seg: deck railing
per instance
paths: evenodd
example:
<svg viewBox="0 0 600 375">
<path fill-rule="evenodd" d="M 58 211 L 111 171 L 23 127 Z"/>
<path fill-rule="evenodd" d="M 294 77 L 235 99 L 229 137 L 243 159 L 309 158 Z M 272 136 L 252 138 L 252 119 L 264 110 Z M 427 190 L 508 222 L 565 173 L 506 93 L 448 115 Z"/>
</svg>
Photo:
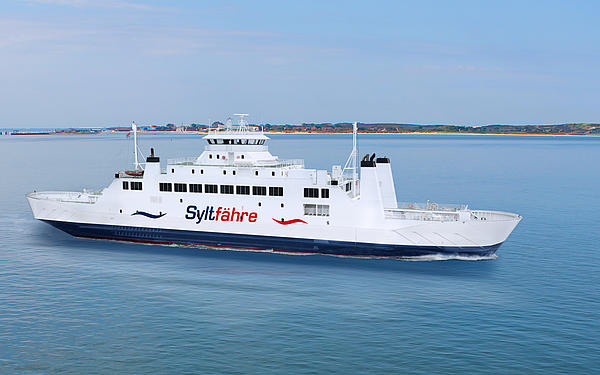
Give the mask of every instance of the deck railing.
<svg viewBox="0 0 600 375">
<path fill-rule="evenodd" d="M 425 203 L 403 202 L 398 202 L 397 205 L 398 208 L 409 209 L 414 210 L 433 211 L 454 212 L 467 210 L 468 206 L 463 204 L 440 204 L 433 202 L 428 201 Z"/>
<path fill-rule="evenodd" d="M 245 167 L 258 168 L 293 167 L 304 168 L 304 159 L 287 159 L 265 160 L 259 160 L 257 161 L 241 159 L 236 159 L 224 164 L 202 164 L 197 162 L 197 158 L 190 157 L 192 158 L 182 158 L 168 159 L 168 165 L 177 165 L 200 166 L 219 166 L 223 165 Z"/>
<path fill-rule="evenodd" d="M 458 221 L 460 218 L 460 214 L 457 212 L 435 211 L 427 210 L 399 209 L 384 209 L 384 214 L 385 218 L 390 219 L 412 220 L 427 221 L 439 221 L 443 222 L 452 221 Z"/>
<path fill-rule="evenodd" d="M 457 221 L 504 221 L 521 220 L 521 215 L 499 211 L 477 210 L 468 210 L 467 205 L 439 205 L 435 206 L 431 203 L 423 204 L 418 204 L 413 203 L 409 204 L 401 204 L 406 208 L 388 208 L 384 209 L 384 218 L 391 219 L 430 221 L 438 221 L 442 222 Z"/>
<path fill-rule="evenodd" d="M 31 193 L 28 196 L 34 199 L 47 200 L 75 203 L 81 203 L 94 204 L 99 198 L 102 194 L 102 192 L 74 192 L 52 191 L 47 192 Z"/>
</svg>

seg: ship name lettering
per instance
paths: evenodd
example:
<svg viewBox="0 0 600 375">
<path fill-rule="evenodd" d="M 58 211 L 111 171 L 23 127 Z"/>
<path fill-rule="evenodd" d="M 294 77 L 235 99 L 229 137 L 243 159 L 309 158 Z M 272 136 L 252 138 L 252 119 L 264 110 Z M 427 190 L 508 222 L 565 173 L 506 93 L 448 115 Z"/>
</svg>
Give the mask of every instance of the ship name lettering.
<svg viewBox="0 0 600 375">
<path fill-rule="evenodd" d="M 194 205 L 187 206 L 185 218 L 189 220 L 196 220 L 196 225 L 206 220 L 211 221 L 238 222 L 256 222 L 258 214 L 255 212 L 239 211 L 234 207 L 230 208 L 226 207 L 219 207 L 215 210 L 214 206 L 207 206 L 201 210 L 201 209 Z"/>
</svg>

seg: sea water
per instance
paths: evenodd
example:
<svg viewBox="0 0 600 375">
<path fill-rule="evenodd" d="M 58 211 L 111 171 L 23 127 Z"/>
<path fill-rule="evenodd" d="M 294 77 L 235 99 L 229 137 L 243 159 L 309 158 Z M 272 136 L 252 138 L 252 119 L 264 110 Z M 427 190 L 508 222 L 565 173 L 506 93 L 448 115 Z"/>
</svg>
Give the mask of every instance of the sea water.
<svg viewBox="0 0 600 375">
<path fill-rule="evenodd" d="M 365 135 L 359 137 L 360 154 L 373 153 L 390 158 L 399 202 L 469 203 L 470 207 L 516 212 L 524 218 L 492 260 L 468 261 L 461 260 L 409 261 L 285 255 L 132 244 L 74 238 L 34 219 L 24 197 L 28 191 L 98 189 L 109 184 L 116 170 L 132 169 L 132 141 L 122 136 L 0 136 L 0 374 L 51 374 L 180 373 L 213 374 L 536 374 L 591 374 L 600 372 L 600 138 L 588 137 Z M 307 167 L 329 169 L 332 164 L 343 164 L 352 148 L 350 135 L 272 135 L 270 150 L 283 158 L 304 157 Z M 205 145 L 199 136 L 141 136 L 140 147 L 147 154 L 153 146 L 163 162 L 168 158 L 198 155 Z"/>
</svg>

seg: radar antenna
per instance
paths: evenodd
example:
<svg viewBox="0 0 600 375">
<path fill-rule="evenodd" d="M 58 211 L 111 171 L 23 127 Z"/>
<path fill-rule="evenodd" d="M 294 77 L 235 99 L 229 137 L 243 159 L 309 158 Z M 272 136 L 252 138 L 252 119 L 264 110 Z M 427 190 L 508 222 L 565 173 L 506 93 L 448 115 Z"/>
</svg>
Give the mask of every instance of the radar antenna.
<svg viewBox="0 0 600 375">
<path fill-rule="evenodd" d="M 238 129 L 240 132 L 247 131 L 247 122 L 243 119 L 249 115 L 247 114 L 233 114 L 233 116 L 239 116 L 239 129 Z"/>
</svg>

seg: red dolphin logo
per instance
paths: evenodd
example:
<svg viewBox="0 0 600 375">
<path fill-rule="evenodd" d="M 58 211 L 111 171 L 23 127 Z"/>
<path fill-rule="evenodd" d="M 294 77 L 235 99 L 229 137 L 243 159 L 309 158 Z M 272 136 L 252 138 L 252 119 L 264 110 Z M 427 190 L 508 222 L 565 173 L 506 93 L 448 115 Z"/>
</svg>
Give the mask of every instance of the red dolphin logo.
<svg viewBox="0 0 600 375">
<path fill-rule="evenodd" d="M 282 225 L 287 225 L 295 223 L 302 223 L 306 224 L 308 223 L 301 219 L 283 220 L 278 220 L 274 218 L 272 218 L 274 221 Z"/>
</svg>

